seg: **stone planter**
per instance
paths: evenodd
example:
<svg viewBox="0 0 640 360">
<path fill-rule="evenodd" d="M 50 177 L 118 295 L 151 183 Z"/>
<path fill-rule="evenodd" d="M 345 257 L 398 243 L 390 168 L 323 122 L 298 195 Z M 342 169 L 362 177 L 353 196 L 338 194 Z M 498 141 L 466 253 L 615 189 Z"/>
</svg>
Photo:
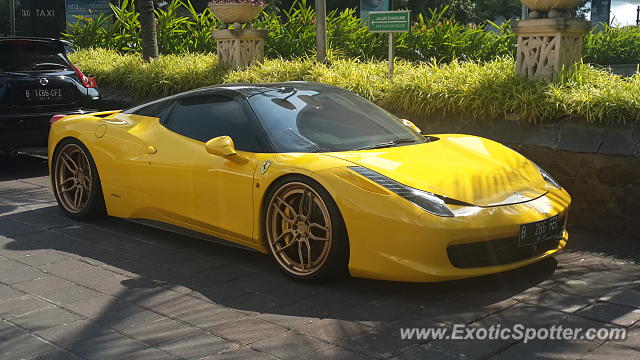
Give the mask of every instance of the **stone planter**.
<svg viewBox="0 0 640 360">
<path fill-rule="evenodd" d="M 536 11 L 544 12 L 548 12 L 553 9 L 562 10 L 570 10 L 576 8 L 579 4 L 580 0 L 521 0 L 522 3 L 530 9 Z"/>
<path fill-rule="evenodd" d="M 219 4 L 209 3 L 208 6 L 216 17 L 221 20 L 225 24 L 247 24 L 255 18 L 264 8 L 263 6 L 248 4 L 237 3 L 225 4 Z"/>
</svg>

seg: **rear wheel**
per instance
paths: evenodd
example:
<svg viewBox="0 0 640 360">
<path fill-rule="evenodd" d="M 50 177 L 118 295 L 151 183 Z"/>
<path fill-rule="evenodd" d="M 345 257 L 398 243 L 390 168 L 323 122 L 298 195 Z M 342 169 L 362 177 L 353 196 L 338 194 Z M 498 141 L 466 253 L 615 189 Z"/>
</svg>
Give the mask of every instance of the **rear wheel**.
<svg viewBox="0 0 640 360">
<path fill-rule="evenodd" d="M 287 179 L 278 183 L 269 194 L 267 203 L 265 223 L 268 246 L 271 254 L 280 269 L 290 276 L 300 280 L 312 282 L 321 281 L 347 274 L 348 254 L 348 240 L 343 220 L 335 203 L 326 190 L 314 182 L 302 177 Z"/>
<path fill-rule="evenodd" d="M 54 154 L 52 165 L 52 185 L 57 202 L 63 211 L 72 218 L 79 220 L 87 220 L 97 218 L 106 215 L 103 195 L 97 170 L 94 162 L 87 148 L 79 141 L 75 139 L 66 139 L 61 142 Z"/>
</svg>

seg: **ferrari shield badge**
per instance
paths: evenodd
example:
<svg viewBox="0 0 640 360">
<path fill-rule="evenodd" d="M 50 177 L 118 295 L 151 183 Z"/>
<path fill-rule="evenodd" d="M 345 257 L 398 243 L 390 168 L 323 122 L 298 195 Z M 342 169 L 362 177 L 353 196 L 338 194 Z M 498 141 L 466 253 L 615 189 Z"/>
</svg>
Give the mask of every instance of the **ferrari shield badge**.
<svg viewBox="0 0 640 360">
<path fill-rule="evenodd" d="M 261 166 L 261 170 L 260 170 L 262 175 L 264 175 L 268 170 L 271 164 L 271 162 L 269 161 L 265 161 Z"/>
</svg>

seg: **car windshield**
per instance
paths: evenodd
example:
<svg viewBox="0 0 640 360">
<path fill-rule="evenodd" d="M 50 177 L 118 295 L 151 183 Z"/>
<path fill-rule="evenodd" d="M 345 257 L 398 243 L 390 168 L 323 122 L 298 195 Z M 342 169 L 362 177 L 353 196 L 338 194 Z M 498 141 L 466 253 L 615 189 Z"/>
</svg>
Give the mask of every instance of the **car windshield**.
<svg viewBox="0 0 640 360">
<path fill-rule="evenodd" d="M 423 136 L 403 125 L 400 119 L 357 95 L 345 90 L 327 87 L 319 90 L 285 88 L 272 90 L 251 96 L 249 102 L 268 134 L 277 152 L 335 152 L 416 144 L 428 142 Z"/>
<path fill-rule="evenodd" d="M 69 65 L 61 52 L 61 47 L 56 44 L 38 41 L 18 40 L 0 41 L 0 71 L 18 71 L 22 72 L 29 71 L 58 70 L 64 70 L 69 68 Z"/>
</svg>

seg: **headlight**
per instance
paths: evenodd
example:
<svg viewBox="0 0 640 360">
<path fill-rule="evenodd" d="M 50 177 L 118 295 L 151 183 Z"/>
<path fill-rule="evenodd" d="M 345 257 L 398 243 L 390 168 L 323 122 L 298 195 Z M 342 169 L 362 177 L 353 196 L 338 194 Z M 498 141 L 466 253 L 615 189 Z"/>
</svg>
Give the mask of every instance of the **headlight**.
<svg viewBox="0 0 640 360">
<path fill-rule="evenodd" d="M 536 165 L 541 175 L 545 181 L 558 189 L 561 189 L 562 187 L 555 179 L 544 170 L 538 166 Z"/>
<path fill-rule="evenodd" d="M 409 187 L 365 167 L 356 166 L 358 167 L 349 167 L 350 169 L 389 190 L 405 199 L 410 201 L 424 210 L 434 215 L 445 217 L 454 217 L 454 214 L 446 204 L 445 201 L 435 194 Z"/>
</svg>

